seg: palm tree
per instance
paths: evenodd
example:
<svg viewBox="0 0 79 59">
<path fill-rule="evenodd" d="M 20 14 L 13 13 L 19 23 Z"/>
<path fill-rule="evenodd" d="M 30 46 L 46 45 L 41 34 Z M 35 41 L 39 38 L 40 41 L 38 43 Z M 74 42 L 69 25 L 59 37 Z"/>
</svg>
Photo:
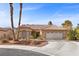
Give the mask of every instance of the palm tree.
<svg viewBox="0 0 79 59">
<path fill-rule="evenodd" d="M 15 36 L 14 29 L 13 17 L 13 3 L 9 3 L 10 5 L 10 12 L 11 20 L 11 24 L 13 36 L 13 40 L 15 40 Z"/>
<path fill-rule="evenodd" d="M 62 24 L 63 26 L 63 27 L 72 29 L 72 22 L 69 20 L 64 20 L 66 21 Z"/>
<path fill-rule="evenodd" d="M 18 40 L 19 39 L 19 35 L 20 27 L 21 22 L 22 10 L 22 3 L 20 3 L 20 8 L 19 19 L 18 28 L 17 39 Z"/>
<path fill-rule="evenodd" d="M 50 22 L 49 20 L 48 25 L 53 25 L 51 20 Z"/>
</svg>

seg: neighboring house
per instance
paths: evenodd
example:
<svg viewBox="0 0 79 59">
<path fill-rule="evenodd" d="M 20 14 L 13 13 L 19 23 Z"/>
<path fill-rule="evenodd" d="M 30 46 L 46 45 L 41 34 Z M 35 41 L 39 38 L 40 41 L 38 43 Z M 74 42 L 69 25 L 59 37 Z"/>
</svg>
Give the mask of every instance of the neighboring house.
<svg viewBox="0 0 79 59">
<path fill-rule="evenodd" d="M 13 37 L 12 34 L 12 32 L 10 28 L 0 28 L 0 39 L 9 39 Z"/>
<path fill-rule="evenodd" d="M 41 39 L 51 40 L 55 39 L 59 40 L 57 39 L 65 39 L 67 35 L 67 33 L 69 30 L 68 29 L 63 27 L 59 27 L 55 25 L 41 25 L 35 24 L 37 25 L 31 24 L 33 25 L 27 24 L 25 25 L 21 25 L 20 28 L 20 34 L 19 32 L 20 36 L 19 34 L 19 39 L 30 39 L 30 37 L 31 37 L 33 32 L 37 33 L 40 38 L 41 36 Z M 3 37 L 8 38 L 12 38 L 12 33 L 11 29 L 7 29 L 3 28 L 1 29 L 0 30 L 0 39 Z M 15 32 L 16 34 L 17 32 L 17 27 Z"/>
</svg>

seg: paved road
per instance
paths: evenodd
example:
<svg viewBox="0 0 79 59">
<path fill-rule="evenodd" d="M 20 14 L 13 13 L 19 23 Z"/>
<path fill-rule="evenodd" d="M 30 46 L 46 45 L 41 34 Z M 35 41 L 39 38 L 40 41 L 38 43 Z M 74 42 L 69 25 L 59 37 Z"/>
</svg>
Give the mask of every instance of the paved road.
<svg viewBox="0 0 79 59">
<path fill-rule="evenodd" d="M 32 51 L 26 50 L 15 49 L 5 48 L 0 48 L 0 56 L 47 56 L 47 55 L 40 53 Z"/>
</svg>

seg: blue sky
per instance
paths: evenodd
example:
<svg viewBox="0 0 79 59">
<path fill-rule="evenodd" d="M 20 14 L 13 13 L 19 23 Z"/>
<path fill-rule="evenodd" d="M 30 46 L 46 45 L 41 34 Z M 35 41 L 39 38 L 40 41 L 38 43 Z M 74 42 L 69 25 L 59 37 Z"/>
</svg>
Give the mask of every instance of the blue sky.
<svg viewBox="0 0 79 59">
<path fill-rule="evenodd" d="M 61 25 L 65 20 L 69 20 L 72 21 L 72 22 L 75 27 L 78 23 L 79 25 L 79 4 L 77 3 L 24 3 L 23 6 L 22 20 L 21 24 L 46 24 L 49 22 L 47 21 L 52 21 L 52 23 L 56 25 L 61 26 Z M 8 3 L 0 3 L 0 27 L 10 27 L 10 13 L 8 12 L 10 12 L 9 8 L 10 8 Z M 14 5 L 14 25 L 17 26 L 19 17 L 19 5 L 20 4 L 16 3 Z"/>
</svg>

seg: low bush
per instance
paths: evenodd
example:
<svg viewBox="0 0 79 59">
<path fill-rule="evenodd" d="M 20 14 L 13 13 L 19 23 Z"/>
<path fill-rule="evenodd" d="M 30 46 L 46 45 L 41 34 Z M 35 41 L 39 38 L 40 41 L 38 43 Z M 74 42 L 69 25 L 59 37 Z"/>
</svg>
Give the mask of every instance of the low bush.
<svg viewBox="0 0 79 59">
<path fill-rule="evenodd" d="M 2 43 L 9 43 L 9 41 L 5 39 L 4 39 L 0 41 L 2 41 Z"/>
</svg>

